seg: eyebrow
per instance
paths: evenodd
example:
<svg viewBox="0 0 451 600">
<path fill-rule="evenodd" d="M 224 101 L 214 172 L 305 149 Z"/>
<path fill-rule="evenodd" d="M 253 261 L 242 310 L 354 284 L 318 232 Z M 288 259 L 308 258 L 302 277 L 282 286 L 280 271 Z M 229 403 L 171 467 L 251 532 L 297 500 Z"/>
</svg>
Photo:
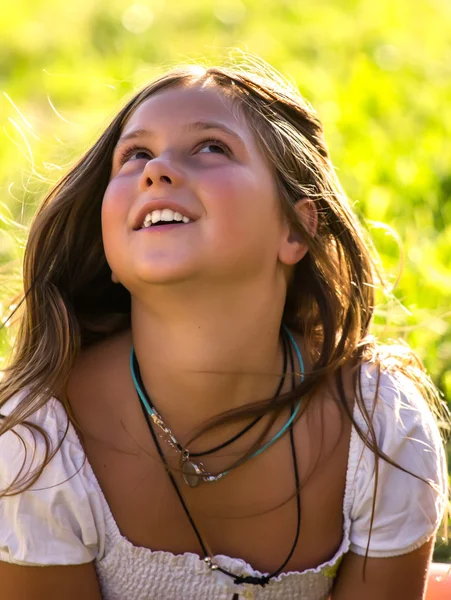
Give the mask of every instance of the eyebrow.
<svg viewBox="0 0 451 600">
<path fill-rule="evenodd" d="M 184 129 L 189 131 L 192 130 L 204 131 L 214 129 L 220 130 L 233 137 L 239 142 L 244 145 L 243 139 L 234 131 L 222 123 L 213 121 L 196 121 L 185 126 Z M 144 137 L 154 137 L 155 133 L 150 130 L 139 128 L 123 135 L 119 139 L 116 145 L 116 149 L 129 140 Z"/>
</svg>

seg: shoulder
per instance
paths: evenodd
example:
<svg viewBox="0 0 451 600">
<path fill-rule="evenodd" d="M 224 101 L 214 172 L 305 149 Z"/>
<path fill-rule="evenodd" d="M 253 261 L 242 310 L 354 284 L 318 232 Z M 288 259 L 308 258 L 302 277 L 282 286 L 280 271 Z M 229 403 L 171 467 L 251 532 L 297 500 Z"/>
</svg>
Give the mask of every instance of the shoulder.
<svg viewBox="0 0 451 600">
<path fill-rule="evenodd" d="M 420 478 L 437 481 L 443 490 L 446 467 L 444 445 L 432 407 L 428 403 L 424 388 L 399 370 L 385 370 L 372 363 L 364 363 L 361 368 L 361 394 L 357 392 L 354 413 L 355 420 L 369 440 L 376 443 L 379 450 L 403 468 L 415 473 Z M 364 460 L 368 460 L 372 453 L 374 463 L 374 453 L 360 440 L 359 446 L 364 454 Z M 400 476 L 401 471 L 393 466 L 393 477 Z"/>
<path fill-rule="evenodd" d="M 131 345 L 131 335 L 128 330 L 83 350 L 78 356 L 71 371 L 66 390 L 67 399 L 81 433 L 83 443 L 91 438 L 109 445 L 113 442 L 115 446 L 129 448 L 130 444 L 124 430 L 124 425 L 134 427 L 129 422 L 128 408 L 130 403 L 126 401 L 129 396 L 132 383 L 130 375 L 128 359 Z"/>
<path fill-rule="evenodd" d="M 351 531 L 351 549 L 358 554 L 364 554 L 371 534 L 368 556 L 390 556 L 407 553 L 417 548 L 434 534 L 443 516 L 447 494 L 447 473 L 444 447 L 437 424 L 422 391 L 413 380 L 398 371 L 381 370 L 374 364 L 366 363 L 361 366 L 361 399 L 358 392 L 354 410 L 354 418 L 358 429 L 353 430 L 349 458 L 348 485 L 352 486 Z"/>
<path fill-rule="evenodd" d="M 421 443 L 427 444 L 430 448 L 439 453 L 444 449 L 438 426 L 432 407 L 428 403 L 424 388 L 399 370 L 390 370 L 382 368 L 373 363 L 364 363 L 361 367 L 360 375 L 361 391 L 357 390 L 354 412 L 354 418 L 368 432 L 367 418 L 373 426 L 378 443 L 388 448 L 407 442 L 411 449 L 418 448 L 422 455 L 424 448 Z"/>
<path fill-rule="evenodd" d="M 78 438 L 60 401 L 52 397 L 25 420 L 45 430 L 49 444 L 48 448 L 42 433 L 21 423 L 0 435 L 0 560 L 20 564 L 38 565 L 51 564 L 79 564 L 93 560 L 99 550 L 99 527 L 102 528 L 103 512 L 101 500 Z M 1 414 L 8 415 L 24 401 L 28 392 L 24 391 L 10 398 L 2 407 Z M 14 493 L 9 494 L 8 489 L 12 484 Z M 32 476 L 37 476 L 34 482 L 29 484 Z M 43 464 L 54 453 L 52 460 Z"/>
<path fill-rule="evenodd" d="M 67 392 L 69 397 L 81 398 L 86 397 L 95 397 L 100 400 L 117 395 L 113 392 L 119 388 L 123 389 L 125 384 L 129 383 L 128 378 L 129 374 L 128 357 L 132 343 L 131 332 L 127 330 L 93 345 L 81 350 L 72 367 L 67 386 Z"/>
<path fill-rule="evenodd" d="M 56 398 L 52 397 L 43 405 L 38 408 L 22 422 L 0 435 L 0 485 L 4 485 L 6 474 L 13 474 L 16 467 L 23 466 L 25 471 L 35 467 L 44 456 L 46 448 L 46 439 L 49 443 L 48 452 L 53 451 L 63 437 L 68 425 L 68 419 L 65 409 Z M 10 416 L 25 403 L 29 395 L 29 391 L 24 389 L 7 400 L 1 407 L 0 414 L 4 417 Z M 44 434 L 40 433 L 40 429 L 44 430 Z"/>
</svg>

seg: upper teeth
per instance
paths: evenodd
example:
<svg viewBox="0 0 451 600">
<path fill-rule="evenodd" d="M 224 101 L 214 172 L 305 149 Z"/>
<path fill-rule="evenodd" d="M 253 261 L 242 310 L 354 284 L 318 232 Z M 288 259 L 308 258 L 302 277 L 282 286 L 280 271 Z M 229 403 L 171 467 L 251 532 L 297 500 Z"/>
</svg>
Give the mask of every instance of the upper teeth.
<svg viewBox="0 0 451 600">
<path fill-rule="evenodd" d="M 174 220 L 177 221 L 183 221 L 183 223 L 188 223 L 192 220 L 185 216 L 180 213 L 167 208 L 161 210 L 157 209 L 147 214 L 146 215 L 142 224 L 142 228 L 148 227 L 160 221 L 170 222 Z"/>
</svg>

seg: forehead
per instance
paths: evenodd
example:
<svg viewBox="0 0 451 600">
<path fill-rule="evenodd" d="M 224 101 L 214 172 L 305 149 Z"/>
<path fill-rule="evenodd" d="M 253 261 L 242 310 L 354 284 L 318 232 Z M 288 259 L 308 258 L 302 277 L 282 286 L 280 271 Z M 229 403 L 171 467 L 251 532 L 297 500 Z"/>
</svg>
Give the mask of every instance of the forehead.
<svg viewBox="0 0 451 600">
<path fill-rule="evenodd" d="M 202 87 L 198 85 L 191 86 L 179 85 L 178 86 L 159 91 L 140 104 L 131 115 L 123 129 L 124 134 L 133 129 L 168 125 L 173 128 L 186 123 L 201 121 L 216 121 L 245 135 L 252 136 L 242 112 L 238 107 L 237 103 L 214 87 Z"/>
</svg>

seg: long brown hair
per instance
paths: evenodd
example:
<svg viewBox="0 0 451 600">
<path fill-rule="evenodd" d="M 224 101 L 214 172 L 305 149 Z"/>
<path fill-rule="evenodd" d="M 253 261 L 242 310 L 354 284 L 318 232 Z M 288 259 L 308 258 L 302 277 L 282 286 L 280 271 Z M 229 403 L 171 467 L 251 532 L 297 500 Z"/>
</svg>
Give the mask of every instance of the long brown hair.
<svg viewBox="0 0 451 600">
<path fill-rule="evenodd" d="M 309 340 L 312 369 L 294 391 L 273 399 L 261 401 L 221 415 L 203 427 L 202 432 L 230 420 L 271 413 L 270 423 L 248 453 L 258 445 L 281 410 L 291 404 L 294 398 L 305 397 L 304 411 L 320 383 L 330 376 L 336 381 L 337 400 L 365 443 L 377 456 L 400 468 L 378 448 L 371 415 L 363 401 L 359 368 L 354 373 L 355 398 L 370 432 L 364 432 L 354 420 L 351 406 L 345 392 L 343 367 L 369 360 L 383 368 L 399 369 L 416 383 L 436 415 L 444 421 L 447 417 L 437 392 L 416 356 L 401 346 L 379 346 L 370 333 L 377 286 L 384 287 L 383 277 L 369 239 L 355 215 L 335 173 L 325 141 L 322 125 L 314 109 L 303 99 L 298 90 L 266 65 L 259 63 L 248 66 L 216 67 L 183 67 L 172 71 L 153 82 L 131 98 L 92 147 L 46 196 L 39 208 L 30 229 L 24 260 L 24 297 L 21 304 L 17 339 L 0 387 L 0 408 L 14 395 L 25 391 L 19 406 L 0 424 L 0 435 L 21 423 L 35 428 L 44 436 L 47 451 L 43 464 L 14 490 L 13 484 L 2 494 L 13 495 L 33 485 L 62 442 L 50 453 L 49 440 L 44 429 L 25 420 L 54 396 L 62 402 L 74 426 L 78 426 L 65 395 L 65 389 L 72 366 L 80 350 L 130 326 L 130 294 L 124 287 L 112 283 L 110 270 L 103 250 L 100 213 L 104 193 L 109 181 L 113 151 L 125 123 L 135 109 L 156 92 L 175 86 L 196 84 L 215 86 L 235 103 L 250 124 L 274 174 L 283 212 L 293 231 L 306 241 L 309 251 L 296 266 L 288 287 L 283 319 L 286 325 Z M 308 197 L 315 203 L 318 219 L 317 232 L 311 236 L 298 218 L 294 205 L 300 197 Z"/>
</svg>

